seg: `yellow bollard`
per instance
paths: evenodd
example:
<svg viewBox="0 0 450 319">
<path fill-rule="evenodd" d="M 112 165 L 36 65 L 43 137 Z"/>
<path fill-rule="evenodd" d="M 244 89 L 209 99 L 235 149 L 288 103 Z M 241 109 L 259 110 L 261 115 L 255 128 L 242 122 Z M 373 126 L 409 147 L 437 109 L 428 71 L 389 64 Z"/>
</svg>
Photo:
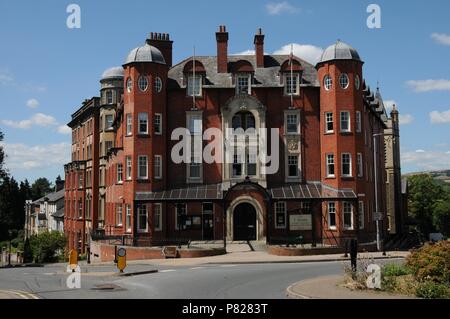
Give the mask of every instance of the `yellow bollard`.
<svg viewBox="0 0 450 319">
<path fill-rule="evenodd" d="M 119 248 L 117 252 L 117 268 L 121 271 L 119 272 L 123 273 L 123 271 L 126 267 L 126 250 L 123 248 Z"/>
<path fill-rule="evenodd" d="M 77 250 L 73 249 L 69 251 L 69 266 L 71 270 L 72 268 L 72 272 L 74 272 L 78 265 L 78 254 Z"/>
</svg>

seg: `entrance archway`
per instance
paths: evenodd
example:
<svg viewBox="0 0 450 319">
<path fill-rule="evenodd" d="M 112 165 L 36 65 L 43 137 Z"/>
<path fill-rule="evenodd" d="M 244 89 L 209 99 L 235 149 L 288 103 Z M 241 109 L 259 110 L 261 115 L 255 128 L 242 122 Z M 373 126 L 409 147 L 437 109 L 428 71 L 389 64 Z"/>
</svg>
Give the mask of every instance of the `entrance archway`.
<svg viewBox="0 0 450 319">
<path fill-rule="evenodd" d="M 245 202 L 239 204 L 234 208 L 233 215 L 233 240 L 256 240 L 257 236 L 257 213 L 255 208 L 252 204 Z"/>
</svg>

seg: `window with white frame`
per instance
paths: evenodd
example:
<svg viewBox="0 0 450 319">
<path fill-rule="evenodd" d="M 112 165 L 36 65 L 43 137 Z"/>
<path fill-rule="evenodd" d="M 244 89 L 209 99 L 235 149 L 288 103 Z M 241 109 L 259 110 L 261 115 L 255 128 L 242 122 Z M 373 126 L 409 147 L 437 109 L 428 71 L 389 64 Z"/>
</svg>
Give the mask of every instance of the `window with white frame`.
<svg viewBox="0 0 450 319">
<path fill-rule="evenodd" d="M 202 94 L 202 76 L 197 74 L 195 76 L 195 79 L 193 75 L 189 75 L 188 78 L 187 92 L 188 96 L 193 96 L 193 95 L 197 96 L 201 96 Z"/>
<path fill-rule="evenodd" d="M 360 133 L 362 130 L 361 113 L 360 111 L 356 111 L 356 115 L 354 116 L 356 116 L 355 121 L 356 119 L 356 132 Z"/>
<path fill-rule="evenodd" d="M 141 232 L 147 232 L 148 230 L 148 224 L 147 219 L 148 221 L 148 216 L 147 205 L 143 204 L 142 204 L 138 206 L 138 231 Z"/>
<path fill-rule="evenodd" d="M 161 231 L 162 229 L 162 204 L 160 203 L 157 203 L 153 204 L 153 223 L 154 231 Z"/>
<path fill-rule="evenodd" d="M 342 177 L 350 177 L 352 176 L 351 167 L 351 154 L 349 153 L 342 153 L 341 156 L 341 173 Z"/>
<path fill-rule="evenodd" d="M 163 84 L 161 79 L 160 77 L 156 77 L 154 81 L 154 89 L 156 93 L 160 93 L 162 89 Z"/>
<path fill-rule="evenodd" d="M 116 220 L 115 222 L 116 226 L 122 226 L 123 215 L 122 210 L 123 208 L 121 204 L 117 204 L 116 209 Z"/>
<path fill-rule="evenodd" d="M 335 178 L 335 161 L 334 154 L 327 154 L 326 157 L 326 167 L 327 177 L 333 178 L 334 176 Z"/>
<path fill-rule="evenodd" d="M 175 207 L 175 229 L 177 230 L 181 230 L 185 228 L 185 225 L 183 225 L 183 221 L 184 217 L 187 213 L 186 204 L 184 203 L 177 203 Z"/>
<path fill-rule="evenodd" d="M 275 205 L 275 228 L 279 229 L 283 229 L 286 228 L 286 221 L 287 217 L 286 206 L 286 202 L 276 202 Z"/>
<path fill-rule="evenodd" d="M 132 163 L 131 156 L 126 156 L 126 178 L 127 180 L 131 180 L 132 178 Z"/>
<path fill-rule="evenodd" d="M 154 158 L 154 178 L 157 179 L 161 179 L 162 177 L 162 159 L 161 155 L 155 155 Z"/>
<path fill-rule="evenodd" d="M 341 132 L 349 132 L 351 131 L 350 124 L 350 112 L 346 111 L 341 111 L 340 114 L 340 126 Z"/>
<path fill-rule="evenodd" d="M 246 175 L 251 176 L 256 176 L 257 174 L 257 158 L 256 154 L 250 153 L 247 150 L 246 159 L 246 171 L 247 169 Z"/>
<path fill-rule="evenodd" d="M 162 133 L 162 114 L 158 113 L 155 113 L 154 118 L 154 133 L 158 135 L 161 135 Z"/>
<path fill-rule="evenodd" d="M 328 225 L 329 229 L 336 229 L 336 206 L 335 202 L 328 202 L 327 208 L 328 212 Z"/>
<path fill-rule="evenodd" d="M 285 118 L 286 135 L 287 134 L 298 134 L 299 130 L 299 114 L 297 113 L 286 113 Z"/>
<path fill-rule="evenodd" d="M 131 113 L 127 113 L 126 116 L 126 134 L 127 136 L 132 135 L 132 115 Z"/>
<path fill-rule="evenodd" d="M 192 113 L 187 113 L 187 123 L 189 131 L 191 135 L 190 163 L 187 164 L 187 169 L 188 179 L 195 181 L 201 181 L 202 159 L 202 133 L 203 127 L 202 118 L 202 114 L 198 112 Z"/>
<path fill-rule="evenodd" d="M 111 114 L 107 114 L 105 117 L 105 129 L 111 129 L 113 125 L 114 116 Z"/>
<path fill-rule="evenodd" d="M 138 86 L 140 90 L 140 91 L 145 92 L 147 90 L 148 86 L 148 80 L 146 76 L 140 76 L 138 79 Z"/>
<path fill-rule="evenodd" d="M 232 174 L 233 177 L 238 177 L 242 175 L 242 159 L 241 154 L 235 154 L 237 153 L 233 154 Z"/>
<path fill-rule="evenodd" d="M 343 202 L 343 223 L 344 229 L 353 229 L 353 207 L 352 203 L 348 202 Z"/>
<path fill-rule="evenodd" d="M 105 141 L 105 153 L 106 155 L 113 146 L 113 142 L 111 141 Z"/>
<path fill-rule="evenodd" d="M 357 171 L 358 177 L 363 177 L 363 171 L 364 173 L 363 166 L 363 160 L 362 153 L 357 153 Z"/>
<path fill-rule="evenodd" d="M 131 92 L 132 91 L 133 83 L 133 82 L 130 76 L 129 78 L 128 76 L 126 84 L 127 90 L 127 92 Z"/>
<path fill-rule="evenodd" d="M 191 161 L 189 164 L 189 169 L 188 171 L 190 180 L 191 179 L 200 179 L 201 177 L 201 157 L 191 156 Z"/>
<path fill-rule="evenodd" d="M 347 74 L 343 73 L 342 73 L 339 78 L 339 82 L 342 89 L 347 89 L 349 85 L 349 78 Z"/>
<path fill-rule="evenodd" d="M 330 91 L 332 89 L 332 85 L 333 81 L 330 75 L 327 75 L 324 77 L 323 84 L 326 91 Z"/>
<path fill-rule="evenodd" d="M 139 125 L 138 126 L 138 133 L 141 134 L 148 134 L 148 113 L 139 113 L 138 116 Z"/>
<path fill-rule="evenodd" d="M 113 94 L 112 90 L 107 90 L 106 93 L 106 104 L 112 104 L 113 102 Z"/>
<path fill-rule="evenodd" d="M 288 177 L 291 178 L 295 178 L 299 176 L 299 172 L 298 165 L 299 155 L 288 155 L 288 159 L 287 163 L 288 167 Z"/>
<path fill-rule="evenodd" d="M 364 223 L 365 219 L 364 210 L 364 203 L 363 201 L 359 201 L 358 212 L 359 229 L 364 229 Z"/>
<path fill-rule="evenodd" d="M 117 163 L 117 181 L 118 183 L 122 183 L 123 181 L 123 166 L 120 162 L 118 165 Z"/>
<path fill-rule="evenodd" d="M 333 113 L 331 112 L 326 112 L 325 115 L 325 132 L 328 133 L 332 133 L 334 132 L 334 128 Z"/>
<path fill-rule="evenodd" d="M 147 179 L 148 177 L 148 157 L 145 155 L 141 155 L 139 156 L 138 157 L 138 179 Z"/>
<path fill-rule="evenodd" d="M 237 74 L 236 77 L 236 94 L 246 93 L 247 94 L 251 94 L 251 74 L 247 74 L 243 73 L 241 74 Z"/>
<path fill-rule="evenodd" d="M 126 232 L 131 232 L 131 205 L 127 204 L 126 207 L 126 219 L 125 228 Z"/>
<path fill-rule="evenodd" d="M 284 93 L 287 95 L 299 95 L 299 75 L 298 73 L 294 73 L 293 72 L 292 77 L 290 73 L 286 73 L 285 76 L 285 80 Z"/>
</svg>

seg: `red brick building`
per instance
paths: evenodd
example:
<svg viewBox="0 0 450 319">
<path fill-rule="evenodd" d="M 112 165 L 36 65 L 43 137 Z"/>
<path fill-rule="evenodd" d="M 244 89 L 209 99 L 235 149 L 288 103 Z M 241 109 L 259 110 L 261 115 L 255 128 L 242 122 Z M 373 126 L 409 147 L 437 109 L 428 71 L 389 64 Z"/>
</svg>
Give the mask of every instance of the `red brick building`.
<svg viewBox="0 0 450 319">
<path fill-rule="evenodd" d="M 387 230 L 397 228 L 388 223 L 384 140 L 381 135 L 392 121 L 386 113 L 379 91 L 372 92 L 365 83 L 362 60 L 355 49 L 339 41 L 327 48 L 316 67 L 296 56 L 264 54 L 264 36 L 260 29 L 254 37 L 255 55 L 228 55 L 228 33 L 223 25 L 216 33 L 217 55 L 189 57 L 172 66 L 172 42 L 167 34 L 151 33 L 144 45 L 131 51 L 121 69 L 116 68 L 105 73 L 101 81 L 101 97 L 89 100 L 73 115 L 69 126 L 73 128 L 72 162 L 66 165 L 66 204 L 65 229 L 69 239 L 69 246 L 84 249 L 92 233 L 106 235 L 123 235 L 133 245 L 155 245 L 182 240 L 254 240 L 272 243 L 282 242 L 293 236 L 301 236 L 309 243 L 340 244 L 350 238 L 357 238 L 361 241 L 374 241 L 376 231 L 374 211 L 384 212 L 380 224 L 381 236 L 387 235 Z M 255 154 L 247 134 L 241 141 L 226 133 L 227 128 L 256 129 L 256 138 L 267 128 L 267 150 L 272 160 L 268 165 L 258 157 L 264 146 L 258 141 Z M 173 133 L 177 128 L 186 128 L 193 138 L 198 137 L 202 142 L 183 151 L 187 162 L 174 161 L 173 154 L 178 154 L 179 136 Z M 215 143 L 221 144 L 222 152 L 214 153 L 221 160 L 212 162 L 203 160 L 202 151 Z M 211 127 L 220 130 L 224 136 L 204 136 Z M 279 164 L 275 172 L 265 173 L 264 168 L 275 163 L 278 156 Z M 226 155 L 231 149 L 235 150 L 230 157 Z"/>
</svg>

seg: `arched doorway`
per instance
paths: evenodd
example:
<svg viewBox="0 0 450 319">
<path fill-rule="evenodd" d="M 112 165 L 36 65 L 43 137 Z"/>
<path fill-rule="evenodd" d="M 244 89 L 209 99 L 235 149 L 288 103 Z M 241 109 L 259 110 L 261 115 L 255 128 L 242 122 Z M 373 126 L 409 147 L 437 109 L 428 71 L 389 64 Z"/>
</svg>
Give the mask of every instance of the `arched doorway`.
<svg viewBox="0 0 450 319">
<path fill-rule="evenodd" d="M 255 207 L 252 204 L 244 202 L 244 203 L 239 204 L 234 208 L 233 215 L 233 240 L 256 240 L 256 233 L 257 229 L 256 225 L 257 221 L 257 215 Z"/>
</svg>

